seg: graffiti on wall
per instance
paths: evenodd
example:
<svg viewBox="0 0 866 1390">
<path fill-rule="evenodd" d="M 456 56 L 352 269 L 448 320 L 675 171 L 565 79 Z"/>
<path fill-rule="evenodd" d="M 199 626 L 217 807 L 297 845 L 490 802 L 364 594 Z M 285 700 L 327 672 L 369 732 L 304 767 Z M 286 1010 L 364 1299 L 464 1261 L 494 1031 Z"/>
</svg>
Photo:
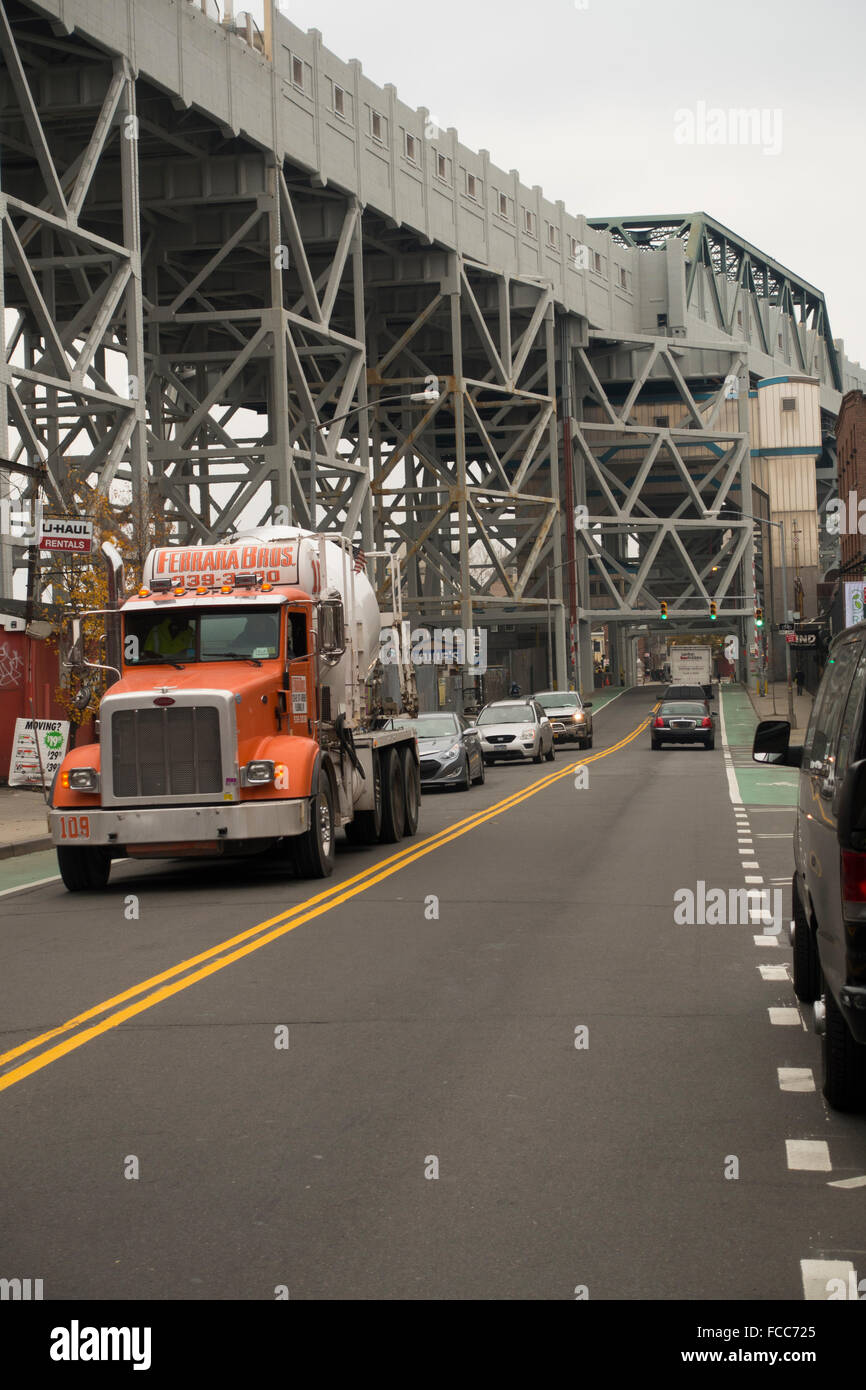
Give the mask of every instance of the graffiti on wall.
<svg viewBox="0 0 866 1390">
<path fill-rule="evenodd" d="M 17 689 L 22 685 L 24 674 L 24 665 L 21 653 L 11 648 L 7 642 L 3 642 L 0 646 L 0 689 Z"/>
</svg>

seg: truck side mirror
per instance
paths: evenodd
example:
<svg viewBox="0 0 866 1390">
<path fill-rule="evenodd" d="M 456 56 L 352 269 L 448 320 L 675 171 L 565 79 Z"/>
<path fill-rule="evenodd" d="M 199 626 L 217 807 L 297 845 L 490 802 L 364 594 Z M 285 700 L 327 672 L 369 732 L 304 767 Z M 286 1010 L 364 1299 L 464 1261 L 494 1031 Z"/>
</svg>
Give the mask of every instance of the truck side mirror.
<svg viewBox="0 0 866 1390">
<path fill-rule="evenodd" d="M 331 660 L 336 660 L 343 655 L 346 646 L 345 638 L 343 606 L 341 599 L 329 600 L 322 602 L 320 609 L 320 650 L 323 656 Z"/>
<path fill-rule="evenodd" d="M 866 759 L 851 764 L 843 781 L 838 803 L 836 819 L 838 840 L 841 848 L 850 848 L 862 851 L 866 843 Z"/>
<path fill-rule="evenodd" d="M 802 762 L 803 746 L 790 746 L 791 727 L 787 720 L 771 719 L 759 722 L 754 736 L 752 756 L 754 761 L 798 768 Z"/>
</svg>

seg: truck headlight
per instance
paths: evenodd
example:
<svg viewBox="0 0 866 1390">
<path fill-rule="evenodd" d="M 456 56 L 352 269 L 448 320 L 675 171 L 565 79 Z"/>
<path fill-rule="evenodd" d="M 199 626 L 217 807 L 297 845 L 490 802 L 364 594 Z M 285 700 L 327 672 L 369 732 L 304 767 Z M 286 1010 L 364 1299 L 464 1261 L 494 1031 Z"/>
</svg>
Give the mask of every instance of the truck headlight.
<svg viewBox="0 0 866 1390">
<path fill-rule="evenodd" d="M 572 717 L 576 721 L 582 721 L 586 718 L 584 712 L 581 710 L 575 712 Z"/>
<path fill-rule="evenodd" d="M 85 792 L 97 792 L 99 788 L 99 774 L 95 769 L 87 767 L 71 769 L 68 773 L 64 773 L 62 779 L 63 785 L 70 790 Z"/>
<path fill-rule="evenodd" d="M 256 760 L 248 763 L 242 770 L 241 786 L 252 786 L 265 785 L 273 782 L 275 775 L 275 765 L 273 761 L 265 760 Z"/>
</svg>

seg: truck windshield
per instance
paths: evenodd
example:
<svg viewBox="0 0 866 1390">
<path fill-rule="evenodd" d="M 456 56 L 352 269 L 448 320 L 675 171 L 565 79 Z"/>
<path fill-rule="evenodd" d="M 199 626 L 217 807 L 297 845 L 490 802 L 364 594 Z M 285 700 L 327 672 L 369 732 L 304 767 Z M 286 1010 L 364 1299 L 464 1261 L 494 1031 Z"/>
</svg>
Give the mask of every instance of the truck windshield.
<svg viewBox="0 0 866 1390">
<path fill-rule="evenodd" d="M 222 660 L 245 659 L 260 661 L 279 656 L 279 609 L 240 609 L 236 606 L 228 609 L 193 610 L 176 607 L 163 613 L 150 611 L 126 615 L 124 634 L 124 657 L 128 665 L 161 664 L 181 664 Z"/>
</svg>

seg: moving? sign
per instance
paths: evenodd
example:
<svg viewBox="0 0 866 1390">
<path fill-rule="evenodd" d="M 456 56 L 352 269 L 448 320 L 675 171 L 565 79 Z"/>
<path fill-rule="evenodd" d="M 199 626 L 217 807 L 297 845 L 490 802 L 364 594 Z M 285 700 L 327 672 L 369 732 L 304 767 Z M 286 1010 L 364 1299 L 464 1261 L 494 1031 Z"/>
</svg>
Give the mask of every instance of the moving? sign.
<svg viewBox="0 0 866 1390">
<path fill-rule="evenodd" d="M 16 720 L 13 748 L 8 779 L 9 786 L 51 787 L 54 777 L 65 755 L 70 726 L 68 721 L 48 719 L 20 719 Z"/>
</svg>

